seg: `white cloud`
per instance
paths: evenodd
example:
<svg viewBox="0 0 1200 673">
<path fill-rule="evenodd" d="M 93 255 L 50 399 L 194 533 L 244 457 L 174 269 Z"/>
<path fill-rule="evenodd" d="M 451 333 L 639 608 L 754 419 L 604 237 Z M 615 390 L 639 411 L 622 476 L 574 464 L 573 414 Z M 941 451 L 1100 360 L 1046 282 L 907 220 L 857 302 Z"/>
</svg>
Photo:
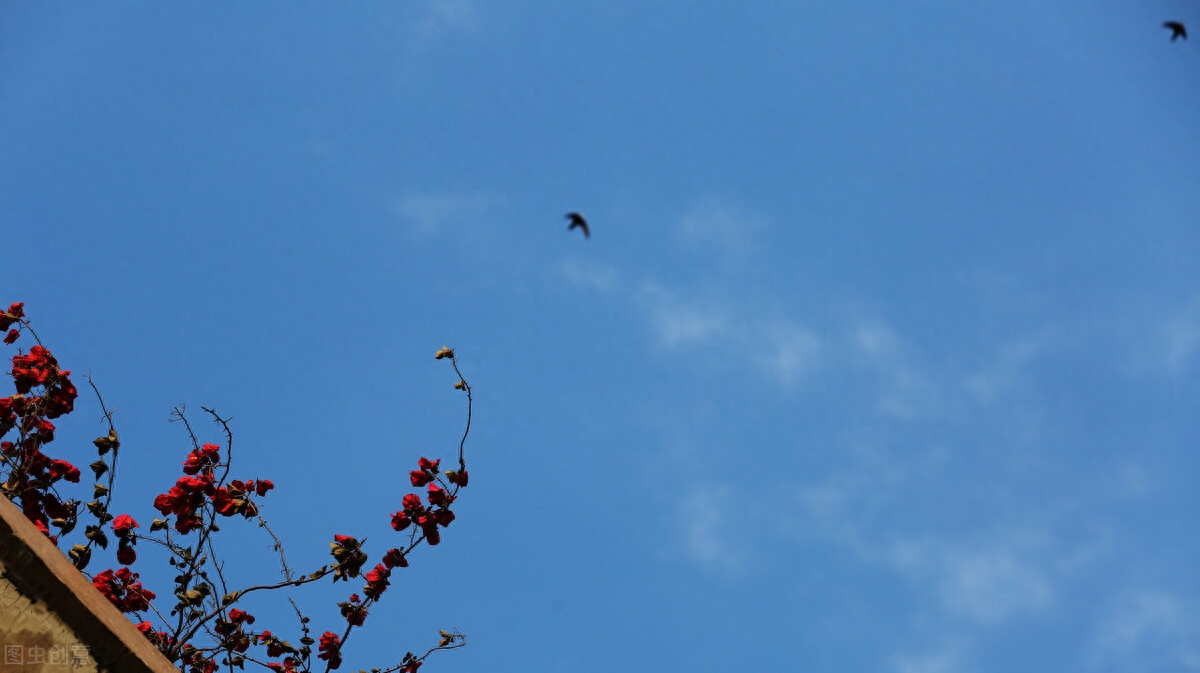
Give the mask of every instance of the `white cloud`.
<svg viewBox="0 0 1200 673">
<path fill-rule="evenodd" d="M 699 203 L 682 217 L 678 229 L 678 238 L 687 248 L 708 250 L 716 253 L 726 262 L 738 261 L 755 248 L 758 235 L 767 227 L 767 219 L 747 214 L 719 200 L 710 198 Z"/>
<path fill-rule="evenodd" d="M 662 346 L 669 349 L 692 348 L 705 348 L 719 354 L 722 362 L 745 362 L 774 378 L 782 385 L 790 385 L 814 372 L 819 367 L 822 350 L 821 340 L 811 329 L 787 320 L 756 321 L 753 316 L 743 315 L 734 307 L 720 302 L 685 297 L 656 285 L 648 284 L 642 294 L 652 329 Z"/>
<path fill-rule="evenodd" d="M 781 384 L 788 385 L 814 371 L 820 365 L 821 342 L 814 332 L 806 328 L 791 323 L 781 322 L 769 327 L 760 328 L 759 333 L 747 335 L 747 340 L 758 340 L 757 345 L 752 346 L 758 354 L 757 361 L 762 368 L 775 375 Z"/>
<path fill-rule="evenodd" d="M 1161 334 L 1164 364 L 1169 372 L 1178 373 L 1186 367 L 1200 345 L 1200 300 L 1196 300 L 1166 321 Z"/>
<path fill-rule="evenodd" d="M 1020 384 L 1031 361 L 1044 350 L 1046 340 L 1038 338 L 1021 338 L 1005 344 L 994 362 L 970 375 L 965 380 L 966 389 L 981 403 L 987 405 L 993 404 Z"/>
<path fill-rule="evenodd" d="M 949 645 L 932 652 L 915 655 L 899 655 L 892 657 L 895 673 L 966 673 L 974 669 L 964 662 L 964 648 L 960 645 Z"/>
<path fill-rule="evenodd" d="M 430 38 L 455 30 L 472 29 L 477 27 L 479 22 L 479 13 L 474 0 L 427 0 L 423 4 L 424 11 L 419 21 L 419 32 L 423 37 Z"/>
<path fill-rule="evenodd" d="M 653 326 L 663 344 L 669 347 L 710 342 L 727 334 L 728 330 L 727 321 L 718 313 L 689 304 L 661 305 L 656 308 L 652 317 Z"/>
<path fill-rule="evenodd" d="M 1141 671 L 1159 668 L 1175 670 L 1200 670 L 1200 629 L 1194 609 L 1167 593 L 1155 591 L 1141 591 L 1126 594 L 1118 598 L 1095 628 L 1089 655 L 1090 662 L 1094 666 L 1109 664 L 1121 667 L 1136 663 Z"/>
<path fill-rule="evenodd" d="M 941 414 L 943 405 L 941 387 L 932 379 L 914 366 L 901 340 L 891 327 L 879 321 L 861 321 L 850 329 L 849 342 L 852 347 L 851 357 L 861 365 L 875 372 L 879 377 L 881 385 L 877 405 L 878 411 L 887 416 L 907 420 L 932 417 Z"/>
<path fill-rule="evenodd" d="M 1042 566 L 1046 565 L 1032 547 L 1030 536 L 1018 534 L 998 537 L 975 545 L 906 540 L 895 544 L 892 550 L 892 561 L 895 567 L 922 580 L 935 582 L 944 611 L 981 623 L 994 624 L 1020 613 L 1036 613 L 1052 605 L 1055 597 L 1051 579 Z"/>
<path fill-rule="evenodd" d="M 569 259 L 563 261 L 560 267 L 563 274 L 571 284 L 583 286 L 607 294 L 615 292 L 621 289 L 620 275 L 614 267 L 586 260 L 576 259 Z"/>
<path fill-rule="evenodd" d="M 745 553 L 731 538 L 739 533 L 735 522 L 730 522 L 728 513 L 734 500 L 731 490 L 724 485 L 707 485 L 694 488 L 692 493 L 681 499 L 679 509 L 685 548 L 689 558 L 697 564 L 711 569 L 738 574 L 745 566 Z"/>
<path fill-rule="evenodd" d="M 859 323 L 852 329 L 851 341 L 860 353 L 870 360 L 878 362 L 895 360 L 899 352 L 899 341 L 893 330 L 887 325 L 877 322 L 864 322 Z"/>
<path fill-rule="evenodd" d="M 448 227 L 485 226 L 487 212 L 495 203 L 495 199 L 483 194 L 443 194 L 413 194 L 396 199 L 392 205 L 394 213 L 411 224 L 415 231 L 425 235 L 435 235 L 441 233 Z"/>
</svg>

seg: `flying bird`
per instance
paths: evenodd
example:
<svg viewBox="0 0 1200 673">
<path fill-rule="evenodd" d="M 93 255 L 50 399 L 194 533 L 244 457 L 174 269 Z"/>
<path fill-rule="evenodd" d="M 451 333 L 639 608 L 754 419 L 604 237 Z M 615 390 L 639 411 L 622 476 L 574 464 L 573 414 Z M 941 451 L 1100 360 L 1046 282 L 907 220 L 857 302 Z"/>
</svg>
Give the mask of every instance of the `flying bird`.
<svg viewBox="0 0 1200 673">
<path fill-rule="evenodd" d="M 1163 23 L 1163 27 L 1171 29 L 1172 31 L 1171 41 L 1173 42 L 1180 37 L 1187 39 L 1187 33 L 1183 23 L 1175 21 L 1168 21 Z"/>
<path fill-rule="evenodd" d="M 581 228 L 585 237 L 586 238 L 590 238 L 590 234 L 588 224 L 582 214 L 575 212 L 571 212 L 565 216 L 570 222 L 568 230 L 573 230 L 577 227 Z"/>
</svg>

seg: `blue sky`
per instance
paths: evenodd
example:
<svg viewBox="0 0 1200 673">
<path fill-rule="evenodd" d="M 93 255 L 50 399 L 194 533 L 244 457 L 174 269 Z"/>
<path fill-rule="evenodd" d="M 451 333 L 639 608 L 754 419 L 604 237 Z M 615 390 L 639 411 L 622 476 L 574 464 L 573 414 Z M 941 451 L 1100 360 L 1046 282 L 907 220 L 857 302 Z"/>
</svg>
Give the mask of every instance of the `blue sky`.
<svg viewBox="0 0 1200 673">
<path fill-rule="evenodd" d="M 1200 383 L 1200 230 L 1200 52 L 1159 25 L 1169 18 L 1200 25 L 1200 5 L 1184 2 L 680 2 L 413 0 L 351 4 L 11 3 L 0 12 L 0 191 L 8 262 L 1 301 L 21 300 L 64 367 L 92 372 L 117 414 L 125 450 L 116 504 L 140 518 L 176 475 L 189 444 L 167 417 L 173 405 L 212 406 L 235 419 L 237 473 L 276 481 L 265 510 L 300 565 L 322 564 L 332 533 L 363 535 L 376 555 L 392 544 L 386 517 L 398 507 L 417 456 L 451 456 L 465 413 L 450 370 L 431 356 L 443 343 L 456 347 L 478 403 L 467 455 L 473 478 L 441 547 L 422 551 L 347 650 L 347 669 L 385 665 L 433 643 L 438 628 L 461 628 L 470 647 L 431 659 L 429 671 L 771 670 L 955 673 L 1006 671 L 1180 671 L 1200 669 L 1200 541 L 1196 538 Z M 276 563 L 258 531 L 230 531 L 230 553 L 248 580 L 275 577 Z M 59 431 L 61 450 L 84 460 L 100 414 L 89 399 Z M 345 585 L 298 595 L 318 629 L 337 627 Z M 286 606 L 251 606 L 275 632 L 292 630 Z M 593 238 L 566 231 L 565 212 L 586 213 Z M 167 591 L 170 575 L 139 560 L 149 588 Z"/>
</svg>

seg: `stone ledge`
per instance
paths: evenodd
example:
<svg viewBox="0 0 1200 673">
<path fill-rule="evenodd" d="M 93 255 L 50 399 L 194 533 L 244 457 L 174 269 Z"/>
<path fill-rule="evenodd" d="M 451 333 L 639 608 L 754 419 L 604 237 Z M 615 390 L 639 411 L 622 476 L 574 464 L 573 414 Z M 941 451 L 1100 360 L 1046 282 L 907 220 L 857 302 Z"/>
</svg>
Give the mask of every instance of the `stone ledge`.
<svg viewBox="0 0 1200 673">
<path fill-rule="evenodd" d="M 98 669 L 115 673 L 179 673 L 177 669 L 141 634 L 130 620 L 106 599 L 69 560 L 65 554 L 46 538 L 11 501 L 0 495 L 0 557 L 9 579 L 21 593 L 36 602 L 42 603 L 71 629 L 80 643 L 87 645 Z"/>
</svg>

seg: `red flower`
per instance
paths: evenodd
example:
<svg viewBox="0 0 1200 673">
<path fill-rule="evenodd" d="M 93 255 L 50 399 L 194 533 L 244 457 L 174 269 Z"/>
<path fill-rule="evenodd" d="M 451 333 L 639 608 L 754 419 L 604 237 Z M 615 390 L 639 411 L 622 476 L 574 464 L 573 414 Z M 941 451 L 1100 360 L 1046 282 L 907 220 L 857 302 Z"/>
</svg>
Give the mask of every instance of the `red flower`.
<svg viewBox="0 0 1200 673">
<path fill-rule="evenodd" d="M 384 592 L 389 585 L 388 579 L 391 573 L 390 567 L 381 563 L 368 572 L 364 576 L 367 581 L 364 592 L 370 599 L 377 599 Z"/>
<path fill-rule="evenodd" d="M 349 598 L 348 602 L 339 603 L 340 611 L 343 616 L 351 626 L 362 626 L 368 613 L 367 608 L 360 603 L 360 597 L 356 594 L 352 594 Z"/>
<path fill-rule="evenodd" d="M 404 512 L 400 511 L 393 514 L 391 520 L 391 527 L 398 532 L 406 529 L 412 522 L 409 516 Z"/>
<path fill-rule="evenodd" d="M 404 554 L 401 550 L 394 548 L 385 553 L 383 558 L 383 562 L 388 568 L 401 567 L 408 567 L 409 564 Z"/>
<path fill-rule="evenodd" d="M 132 533 L 132 529 L 140 527 L 138 523 L 128 514 L 121 514 L 114 518 L 112 525 L 112 529 L 116 535 L 123 538 L 128 536 Z"/>
<path fill-rule="evenodd" d="M 10 305 L 9 309 L 0 315 L 0 330 L 8 329 L 13 323 L 24 317 L 23 306 L 23 302 L 17 302 Z"/>
<path fill-rule="evenodd" d="M 414 470 L 410 472 L 410 479 L 413 486 L 418 488 L 427 484 L 433 480 L 432 476 L 421 470 Z"/>
<path fill-rule="evenodd" d="M 124 567 L 115 571 L 108 569 L 96 575 L 93 579 L 93 585 L 122 612 L 133 612 L 146 610 L 149 606 L 149 601 L 156 598 L 156 594 L 144 588 L 138 580 L 139 575 Z"/>
<path fill-rule="evenodd" d="M 236 608 L 231 608 L 228 613 L 228 619 L 235 624 L 242 624 L 240 623 L 253 624 L 255 621 L 255 617 L 244 611 Z"/>
<path fill-rule="evenodd" d="M 246 482 L 246 491 L 253 491 L 260 497 L 265 496 L 267 492 L 275 488 L 275 486 L 271 480 L 253 480 Z"/>
<path fill-rule="evenodd" d="M 402 500 L 402 505 L 405 511 L 419 511 L 423 510 L 423 505 L 419 495 L 415 494 L 406 494 Z"/>
<path fill-rule="evenodd" d="M 116 556 L 117 561 L 123 565 L 130 565 L 135 562 L 137 557 L 135 549 L 132 546 L 122 542 L 117 551 Z"/>
<path fill-rule="evenodd" d="M 81 474 L 79 469 L 70 463 L 64 460 L 54 460 L 50 462 L 49 472 L 52 480 L 63 479 L 72 483 L 79 483 Z"/>
<path fill-rule="evenodd" d="M 267 652 L 269 657 L 277 657 L 288 651 L 288 647 L 268 630 L 265 630 L 258 636 L 260 643 L 267 643 Z"/>
<path fill-rule="evenodd" d="M 183 472 L 189 475 L 194 475 L 203 470 L 208 471 L 219 462 L 219 446 L 215 444 L 205 444 L 201 448 L 196 449 L 189 453 L 187 460 L 183 463 L 184 467 Z"/>
<path fill-rule="evenodd" d="M 19 330 L 15 329 L 11 329 L 7 334 L 4 339 L 4 344 L 11 344 L 16 341 L 20 334 Z"/>
<path fill-rule="evenodd" d="M 332 632 L 327 631 L 319 638 L 319 658 L 329 662 L 329 669 L 337 669 L 342 662 L 342 658 L 340 654 L 340 638 Z"/>
<path fill-rule="evenodd" d="M 429 484 L 427 496 L 431 505 L 439 505 L 448 502 L 448 497 L 445 491 L 441 487 L 436 484 Z"/>
</svg>

